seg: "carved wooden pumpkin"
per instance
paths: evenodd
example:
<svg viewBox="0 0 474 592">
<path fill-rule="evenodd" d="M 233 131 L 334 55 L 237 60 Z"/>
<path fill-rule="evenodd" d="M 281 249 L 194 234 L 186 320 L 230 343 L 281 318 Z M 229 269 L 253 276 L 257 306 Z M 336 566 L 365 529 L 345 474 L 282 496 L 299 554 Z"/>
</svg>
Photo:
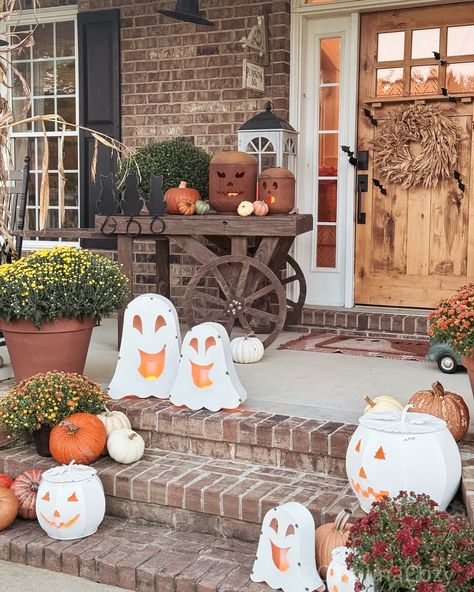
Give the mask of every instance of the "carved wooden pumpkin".
<svg viewBox="0 0 474 592">
<path fill-rule="evenodd" d="M 1 487 L 0 490 L 0 532 L 12 524 L 17 516 L 19 508 L 19 501 L 16 495 L 9 488 Z"/>
<path fill-rule="evenodd" d="M 9 488 L 13 482 L 13 479 L 8 475 L 4 473 L 0 473 L 0 487 Z"/>
<path fill-rule="evenodd" d="M 295 207 L 295 177 L 291 171 L 287 169 L 277 167 L 264 170 L 260 175 L 258 179 L 258 198 L 268 204 L 270 214 L 287 214 Z"/>
<path fill-rule="evenodd" d="M 269 211 L 269 207 L 265 202 L 261 200 L 258 200 L 253 203 L 254 208 L 254 214 L 257 216 L 263 216 L 267 215 Z"/>
<path fill-rule="evenodd" d="M 53 457 L 59 464 L 69 464 L 72 460 L 79 464 L 89 464 L 98 458 L 101 454 L 106 443 L 106 430 L 103 423 L 97 416 L 87 413 L 76 413 L 65 419 L 55 426 L 52 430 L 50 436 L 50 450 Z"/>
<path fill-rule="evenodd" d="M 412 396 L 409 402 L 415 405 L 414 410 L 421 413 L 426 413 L 440 418 L 446 421 L 448 427 L 456 441 L 460 441 L 466 434 L 469 428 L 470 420 L 469 410 L 463 398 L 459 395 L 451 392 L 445 391 L 441 383 L 437 381 L 432 386 L 432 390 L 419 391 Z"/>
<path fill-rule="evenodd" d="M 253 213 L 254 209 L 254 204 L 248 201 L 244 201 L 239 204 L 239 205 L 237 209 L 237 212 L 240 216 L 245 217 L 249 216 Z"/>
<path fill-rule="evenodd" d="M 254 202 L 256 197 L 257 173 L 257 160 L 251 155 L 244 152 L 232 151 L 216 152 L 210 162 L 209 171 L 209 199 L 211 207 L 218 212 L 229 213 L 235 213 L 239 205 L 243 201 Z"/>
<path fill-rule="evenodd" d="M 111 411 L 106 408 L 104 413 L 101 413 L 98 417 L 104 425 L 106 432 L 107 437 L 114 431 L 120 429 L 126 428 L 131 429 L 131 424 L 126 414 L 120 411 Z"/>
<path fill-rule="evenodd" d="M 30 469 L 19 475 L 12 484 L 10 489 L 15 493 L 19 501 L 19 514 L 23 519 L 36 520 L 36 509 L 35 509 L 37 494 L 43 471 L 39 469 Z"/>
<path fill-rule="evenodd" d="M 179 203 L 183 200 L 188 200 L 194 203 L 195 202 L 201 199 L 200 192 L 196 189 L 187 187 L 187 181 L 181 181 L 178 188 L 171 188 L 166 191 L 164 198 L 167 203 L 167 214 L 179 214 Z"/>
<path fill-rule="evenodd" d="M 189 215 L 193 215 L 195 212 L 195 203 L 193 200 L 186 198 L 179 200 L 178 207 L 178 212 L 179 214 L 188 216 Z"/>
<path fill-rule="evenodd" d="M 130 429 L 121 429 L 113 432 L 107 439 L 107 448 L 110 456 L 119 463 L 128 464 L 138 461 L 142 456 L 144 451 L 145 445 L 143 438 L 137 433 Z"/>
<path fill-rule="evenodd" d="M 352 526 L 348 521 L 352 513 L 350 510 L 344 509 L 337 516 L 334 522 L 323 524 L 316 529 L 316 563 L 321 577 L 325 578 L 328 566 L 331 560 L 332 551 L 337 547 L 344 546 L 349 538 L 350 530 Z"/>
<path fill-rule="evenodd" d="M 396 399 L 390 396 L 386 395 L 382 395 L 373 399 L 367 396 L 363 397 L 367 404 L 364 413 L 382 412 L 393 411 L 399 411 L 403 410 L 403 405 Z"/>
<path fill-rule="evenodd" d="M 199 215 L 207 215 L 210 211 L 210 206 L 208 201 L 199 200 L 195 202 L 196 214 Z"/>
</svg>

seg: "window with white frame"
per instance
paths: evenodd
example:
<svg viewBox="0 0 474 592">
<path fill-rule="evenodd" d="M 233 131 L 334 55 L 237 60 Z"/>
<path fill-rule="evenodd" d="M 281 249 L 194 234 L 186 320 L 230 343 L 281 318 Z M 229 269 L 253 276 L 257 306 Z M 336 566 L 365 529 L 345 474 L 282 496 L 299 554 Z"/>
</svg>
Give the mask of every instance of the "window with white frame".
<svg viewBox="0 0 474 592">
<path fill-rule="evenodd" d="M 12 64 L 24 77 L 31 91 L 32 105 L 27 117 L 46 114 L 58 114 L 70 123 L 78 123 L 77 46 L 76 14 L 68 12 L 61 14 L 52 13 L 42 18 L 38 25 L 32 16 L 29 22 L 23 19 L 13 27 L 23 31 L 36 26 L 33 46 L 24 48 L 21 53 L 12 57 Z M 79 226 L 79 181 L 78 130 L 69 127 L 65 133 L 64 146 L 64 167 L 67 180 L 63 192 L 58 166 L 58 151 L 62 133 L 61 126 L 54 122 L 45 122 L 49 151 L 49 171 L 50 203 L 46 227 L 55 228 L 70 228 Z M 21 168 L 25 156 L 29 156 L 31 169 L 30 186 L 25 222 L 29 230 L 38 228 L 40 204 L 39 200 L 42 172 L 42 160 L 44 148 L 44 133 L 41 120 L 14 127 L 11 133 L 12 152 L 15 168 Z M 25 94 L 22 84 L 12 71 L 11 100 L 15 120 L 19 120 L 25 104 Z"/>
</svg>

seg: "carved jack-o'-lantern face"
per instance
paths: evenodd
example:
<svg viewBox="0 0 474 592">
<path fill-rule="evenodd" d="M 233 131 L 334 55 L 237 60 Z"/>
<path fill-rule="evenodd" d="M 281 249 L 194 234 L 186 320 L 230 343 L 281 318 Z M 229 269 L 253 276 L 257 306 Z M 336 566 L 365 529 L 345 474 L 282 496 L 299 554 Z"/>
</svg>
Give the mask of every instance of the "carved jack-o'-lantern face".
<svg viewBox="0 0 474 592">
<path fill-rule="evenodd" d="M 328 567 L 327 576 L 327 588 L 328 592 L 353 592 L 356 586 L 359 581 L 354 572 L 348 569 L 346 564 L 346 560 L 349 550 L 344 547 L 337 547 L 332 552 L 332 559 Z M 363 583 L 363 590 L 373 592 L 373 580 L 370 576 L 366 576 Z"/>
<path fill-rule="evenodd" d="M 40 499 L 39 507 L 42 520 L 48 524 L 52 529 L 69 529 L 81 519 L 81 508 L 82 504 L 78 496 L 77 490 L 68 488 L 63 491 L 60 491 L 60 495 L 51 492 L 49 489 L 43 493 Z"/>
<path fill-rule="evenodd" d="M 226 213 L 236 212 L 238 205 L 243 201 L 255 201 L 256 196 L 257 162 L 254 157 L 246 153 L 234 151 L 217 152 L 210 162 L 209 173 L 209 194 L 210 204 L 216 211 Z"/>
<path fill-rule="evenodd" d="M 258 198 L 264 201 L 269 205 L 269 214 L 284 214 L 288 213 L 294 208 L 295 202 L 295 177 L 288 169 L 278 168 L 273 168 L 263 171 L 260 175 L 258 181 Z"/>
<path fill-rule="evenodd" d="M 361 461 L 359 470 L 357 476 L 351 478 L 351 484 L 355 492 L 372 502 L 379 501 L 390 494 L 389 490 L 378 485 L 383 481 L 383 477 L 386 470 L 390 471 L 390 468 L 386 469 L 381 463 L 387 464 L 387 456 L 382 444 L 375 450 L 370 451 L 367 449 L 363 448 L 363 441 L 360 437 L 355 444 L 354 451 L 361 456 Z"/>
</svg>

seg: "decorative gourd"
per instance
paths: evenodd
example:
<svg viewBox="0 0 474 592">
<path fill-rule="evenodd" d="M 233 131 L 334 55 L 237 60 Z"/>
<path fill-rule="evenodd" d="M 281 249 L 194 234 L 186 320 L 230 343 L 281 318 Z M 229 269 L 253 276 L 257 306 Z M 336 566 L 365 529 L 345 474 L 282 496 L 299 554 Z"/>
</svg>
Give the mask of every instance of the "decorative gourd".
<svg viewBox="0 0 474 592">
<path fill-rule="evenodd" d="M 13 478 L 12 478 L 8 475 L 4 473 L 0 473 L 0 487 L 6 488 L 10 488 L 10 487 L 13 482 Z"/>
<path fill-rule="evenodd" d="M 254 205 L 254 214 L 257 216 L 264 216 L 268 214 L 269 210 L 269 206 L 263 201 L 259 200 L 254 202 L 253 207 Z"/>
<path fill-rule="evenodd" d="M 316 529 L 316 563 L 320 574 L 322 578 L 326 577 L 327 568 L 331 560 L 333 550 L 338 547 L 345 545 L 348 539 L 352 525 L 348 521 L 352 513 L 350 510 L 344 509 L 337 516 L 334 522 L 323 524 Z"/>
<path fill-rule="evenodd" d="M 254 209 L 254 206 L 252 202 L 246 201 L 242 201 L 239 205 L 237 209 L 237 212 L 240 216 L 244 217 L 249 216 L 253 213 Z"/>
<path fill-rule="evenodd" d="M 106 432 L 107 437 L 114 431 L 118 429 L 128 428 L 129 429 L 131 428 L 131 424 L 126 414 L 120 411 L 111 411 L 108 409 L 106 407 L 104 412 L 98 415 L 98 417 L 104 425 Z"/>
<path fill-rule="evenodd" d="M 50 436 L 50 450 L 53 457 L 59 464 L 68 464 L 73 460 L 78 464 L 89 464 L 98 458 L 101 454 L 105 446 L 107 437 L 105 427 L 101 420 L 96 416 L 88 413 L 76 413 L 65 419 L 55 426 L 52 430 Z"/>
<path fill-rule="evenodd" d="M 403 405 L 396 399 L 388 395 L 382 395 L 373 399 L 367 396 L 363 397 L 367 404 L 364 413 L 382 412 L 395 411 L 399 411 L 403 410 Z"/>
<path fill-rule="evenodd" d="M 451 392 L 445 391 L 441 383 L 437 381 L 432 386 L 432 390 L 419 391 L 412 396 L 409 402 L 415 406 L 414 411 L 425 413 L 438 417 L 446 421 L 448 428 L 452 434 L 456 441 L 460 441 L 466 434 L 469 428 L 470 420 L 469 410 L 463 398 L 459 395 Z"/>
<path fill-rule="evenodd" d="M 246 364 L 254 363 L 260 361 L 264 354 L 264 347 L 262 342 L 252 332 L 251 334 L 241 337 L 237 337 L 231 341 L 231 349 L 233 361 L 237 363 Z"/>
<path fill-rule="evenodd" d="M 195 202 L 201 199 L 200 193 L 197 189 L 189 188 L 186 181 L 181 181 L 178 188 L 171 188 L 166 191 L 164 198 L 167 203 L 167 214 L 180 214 L 178 207 L 180 202 L 185 199 L 194 203 Z"/>
<path fill-rule="evenodd" d="M 186 198 L 180 200 L 178 204 L 178 213 L 182 215 L 193 215 L 195 212 L 195 203 L 193 200 Z"/>
<path fill-rule="evenodd" d="M 142 456 L 144 451 L 145 445 L 143 438 L 137 433 L 135 431 L 128 429 L 119 429 L 111 433 L 107 440 L 107 448 L 110 456 L 116 461 L 123 464 L 129 464 L 138 461 Z"/>
<path fill-rule="evenodd" d="M 199 215 L 205 215 L 209 214 L 210 210 L 210 206 L 208 201 L 199 200 L 195 202 L 195 206 L 196 214 Z"/>
<path fill-rule="evenodd" d="M 19 501 L 17 497 L 14 492 L 7 488 L 1 486 L 0 491 L 0 532 L 12 524 L 16 517 L 18 513 L 19 507 Z"/>
<path fill-rule="evenodd" d="M 36 520 L 36 502 L 37 494 L 43 471 L 39 469 L 30 469 L 21 474 L 15 479 L 10 488 L 15 494 L 19 502 L 19 508 L 18 515 L 24 519 Z"/>
</svg>

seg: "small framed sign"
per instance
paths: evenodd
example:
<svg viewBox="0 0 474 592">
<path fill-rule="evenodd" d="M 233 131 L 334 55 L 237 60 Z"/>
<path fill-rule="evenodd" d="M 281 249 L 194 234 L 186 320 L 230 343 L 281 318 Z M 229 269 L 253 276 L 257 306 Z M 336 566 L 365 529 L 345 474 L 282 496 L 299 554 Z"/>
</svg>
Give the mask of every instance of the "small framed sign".
<svg viewBox="0 0 474 592">
<path fill-rule="evenodd" d="M 264 93 L 265 91 L 264 67 L 253 63 L 244 58 L 243 63 L 243 88 L 253 90 Z"/>
</svg>

